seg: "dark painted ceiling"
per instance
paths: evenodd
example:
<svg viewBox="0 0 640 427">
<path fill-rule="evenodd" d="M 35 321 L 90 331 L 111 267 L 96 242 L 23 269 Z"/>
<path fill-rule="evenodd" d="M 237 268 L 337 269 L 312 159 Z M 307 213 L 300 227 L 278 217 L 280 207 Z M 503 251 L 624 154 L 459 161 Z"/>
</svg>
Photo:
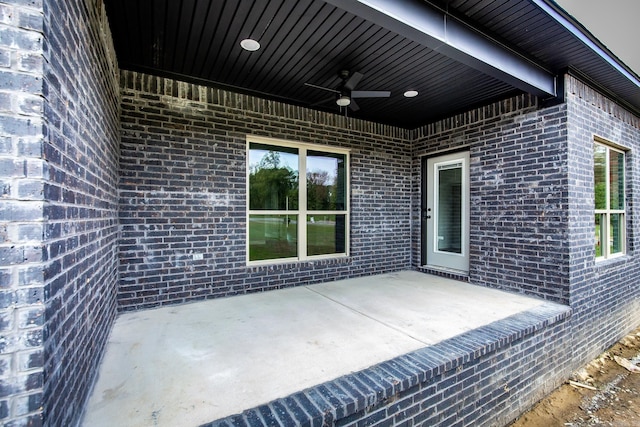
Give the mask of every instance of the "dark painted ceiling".
<svg viewBox="0 0 640 427">
<path fill-rule="evenodd" d="M 321 0 L 105 0 L 120 68 L 191 81 L 336 113 L 340 111 L 330 92 L 305 85 L 305 83 L 333 88 L 340 84 L 339 70 L 357 71 L 364 75 L 356 90 L 391 90 L 390 98 L 357 99 L 360 111 L 348 111 L 349 116 L 410 128 L 516 93 L 518 89 L 497 77 L 483 73 L 365 19 Z M 462 22 L 508 50 L 524 57 L 555 75 L 571 67 L 609 93 L 621 98 L 628 107 L 640 111 L 640 88 L 614 68 L 591 48 L 530 0 L 415 0 Z M 256 52 L 246 52 L 238 43 L 247 36 L 258 40 L 262 47 Z M 416 98 L 404 98 L 403 93 L 410 88 L 420 92 Z"/>
</svg>

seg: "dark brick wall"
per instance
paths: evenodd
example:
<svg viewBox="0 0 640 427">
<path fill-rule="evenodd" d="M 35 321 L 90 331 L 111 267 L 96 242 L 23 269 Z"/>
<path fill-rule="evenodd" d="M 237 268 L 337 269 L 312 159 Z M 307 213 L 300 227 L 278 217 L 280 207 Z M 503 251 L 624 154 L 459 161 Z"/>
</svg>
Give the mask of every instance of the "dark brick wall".
<svg viewBox="0 0 640 427">
<path fill-rule="evenodd" d="M 640 189 L 640 118 L 633 115 L 575 78 L 567 77 L 568 149 L 569 203 L 569 234 L 570 304 L 574 311 L 573 321 L 574 347 L 573 361 L 577 366 L 591 359 L 630 330 L 640 324 L 640 287 L 637 282 L 640 275 L 640 261 L 638 254 L 640 240 L 640 217 L 636 207 Z M 595 262 L 594 236 L 593 144 L 595 135 L 628 149 L 626 173 L 627 183 L 627 238 L 628 246 L 626 256 L 603 261 Z"/>
<path fill-rule="evenodd" d="M 43 180 L 46 167 L 41 158 L 43 135 L 42 113 L 44 104 L 42 93 L 43 77 L 42 1 L 0 1 L 0 426 L 40 425 L 42 421 L 43 354 L 44 286 L 43 269 L 44 263 L 42 247 L 43 223 Z"/>
<path fill-rule="evenodd" d="M 122 71 L 122 134 L 120 168 L 120 221 L 121 225 L 119 306 L 123 311 L 204 298 L 219 297 L 410 268 L 410 145 L 407 131 L 228 92 L 132 72 Z M 351 149 L 351 202 L 350 257 L 255 267 L 246 267 L 246 138 L 247 134 Z M 202 254 L 203 260 L 194 260 L 193 254 Z"/>
<path fill-rule="evenodd" d="M 522 95 L 499 102 L 417 129 L 413 149 L 413 253 L 414 267 L 420 268 L 420 230 L 421 157 L 456 149 L 464 148 L 470 150 L 470 259 L 469 282 L 531 295 L 564 303 L 569 302 L 569 282 L 567 237 L 568 217 L 566 126 L 566 110 L 564 105 L 543 109 L 537 109 L 535 97 Z"/>
<path fill-rule="evenodd" d="M 44 298 L 46 302 L 44 333 L 44 396 L 36 407 L 44 407 L 45 424 L 53 426 L 71 426 L 78 421 L 97 371 L 110 329 L 116 314 L 117 258 L 118 225 L 117 220 L 117 186 L 119 126 L 119 87 L 118 72 L 107 22 L 101 1 L 67 0 L 46 0 L 44 6 L 44 56 L 45 138 L 42 155 L 46 162 L 44 197 L 48 202 L 45 206 L 44 255 L 46 259 Z"/>
</svg>

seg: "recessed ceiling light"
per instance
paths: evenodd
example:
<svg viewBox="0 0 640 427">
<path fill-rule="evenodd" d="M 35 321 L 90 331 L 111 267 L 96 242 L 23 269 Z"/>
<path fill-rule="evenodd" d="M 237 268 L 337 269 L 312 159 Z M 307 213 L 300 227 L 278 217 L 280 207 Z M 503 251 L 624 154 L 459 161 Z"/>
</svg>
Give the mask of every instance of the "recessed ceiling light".
<svg viewBox="0 0 640 427">
<path fill-rule="evenodd" d="M 408 98 L 416 97 L 418 95 L 418 91 L 414 90 L 409 90 L 404 92 L 404 96 Z"/>
<path fill-rule="evenodd" d="M 260 48 L 260 43 L 255 40 L 251 39 L 247 38 L 249 39 L 245 39 L 240 42 L 241 47 L 246 50 L 251 52 L 256 51 Z"/>
</svg>

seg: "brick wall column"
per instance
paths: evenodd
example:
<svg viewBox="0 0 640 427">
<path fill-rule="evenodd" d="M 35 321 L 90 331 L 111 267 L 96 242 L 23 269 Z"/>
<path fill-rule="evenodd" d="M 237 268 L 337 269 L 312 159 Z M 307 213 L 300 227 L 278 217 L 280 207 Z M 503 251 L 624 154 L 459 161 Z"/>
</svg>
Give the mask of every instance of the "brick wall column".
<svg viewBox="0 0 640 427">
<path fill-rule="evenodd" d="M 640 233 L 640 221 L 635 206 L 640 186 L 640 165 L 637 154 L 640 149 L 640 117 L 634 115 L 573 76 L 567 76 L 565 84 L 567 95 L 568 129 L 568 158 L 569 228 L 567 245 L 570 252 L 570 304 L 573 310 L 572 321 L 572 345 L 574 366 L 578 366 L 590 360 L 640 324 L 640 289 L 636 280 L 640 272 L 640 259 L 637 251 Z M 593 145 L 596 136 L 626 149 L 626 192 L 627 246 L 626 255 L 608 260 L 595 260 L 595 250 Z"/>
<path fill-rule="evenodd" d="M 44 194 L 46 199 L 44 245 L 47 264 L 45 272 L 44 375 L 43 402 L 45 426 L 74 426 L 79 422 L 107 342 L 108 335 L 116 315 L 116 288 L 118 280 L 117 246 L 119 237 L 117 203 L 120 114 L 119 73 L 103 0 L 44 0 L 44 121 L 45 135 L 42 154 L 47 166 Z"/>
<path fill-rule="evenodd" d="M 0 2 L 0 425 L 40 425 L 42 421 L 44 284 L 43 269 L 44 263 L 42 242 L 44 231 L 43 200 L 44 175 L 46 167 L 42 158 L 43 130 L 43 23 L 42 2 L 38 0 Z"/>
</svg>

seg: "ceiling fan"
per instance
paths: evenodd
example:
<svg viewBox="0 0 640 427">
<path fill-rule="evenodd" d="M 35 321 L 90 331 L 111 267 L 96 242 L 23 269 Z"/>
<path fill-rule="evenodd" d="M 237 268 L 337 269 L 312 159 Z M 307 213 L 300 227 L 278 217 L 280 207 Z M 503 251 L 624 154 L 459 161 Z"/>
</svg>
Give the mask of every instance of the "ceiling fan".
<svg viewBox="0 0 640 427">
<path fill-rule="evenodd" d="M 390 97 L 390 91 L 358 91 L 354 90 L 364 75 L 358 72 L 351 73 L 347 70 L 342 70 L 338 74 L 343 81 L 334 89 L 316 85 L 309 83 L 303 83 L 307 86 L 327 91 L 334 92 L 334 96 L 316 103 L 314 105 L 322 104 L 332 100 L 340 107 L 347 107 L 354 111 L 358 111 L 359 107 L 353 98 L 383 98 Z"/>
</svg>

